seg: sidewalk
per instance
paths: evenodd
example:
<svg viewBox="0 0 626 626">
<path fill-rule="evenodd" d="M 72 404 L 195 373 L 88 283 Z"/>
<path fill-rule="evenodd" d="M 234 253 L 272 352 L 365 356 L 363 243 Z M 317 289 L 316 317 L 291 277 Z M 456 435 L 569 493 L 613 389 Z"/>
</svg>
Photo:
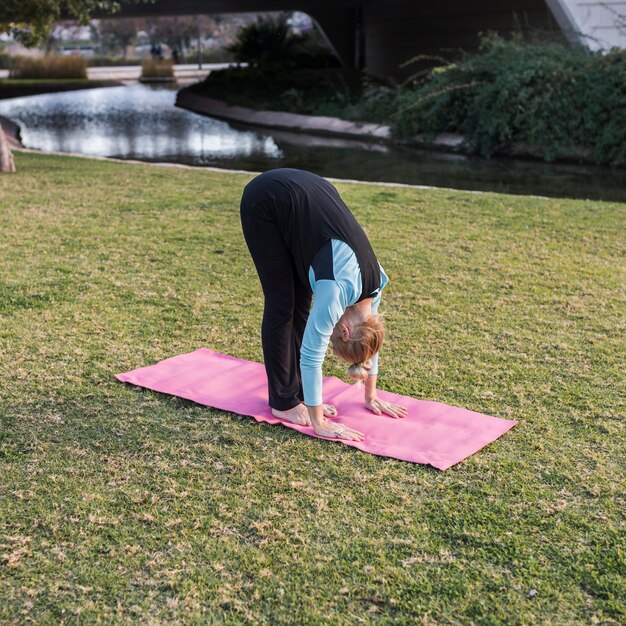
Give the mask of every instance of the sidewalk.
<svg viewBox="0 0 626 626">
<path fill-rule="evenodd" d="M 141 74 L 141 66 L 133 66 L 101 67 L 88 67 L 88 78 L 100 80 L 138 80 Z M 229 67 L 229 63 L 221 63 L 217 64 L 202 64 L 202 69 L 198 69 L 198 64 L 180 64 L 174 66 L 174 74 L 177 79 L 190 80 L 196 81 L 204 79 L 211 71 L 222 69 Z"/>
<path fill-rule="evenodd" d="M 140 77 L 141 71 L 141 66 L 136 65 L 130 66 L 92 67 L 88 67 L 88 78 L 94 80 L 104 80 L 135 81 Z M 230 66 L 230 63 L 212 63 L 208 64 L 202 63 L 202 69 L 198 69 L 198 64 L 179 64 L 174 66 L 175 77 L 181 81 L 196 81 L 204 79 L 211 71 L 216 70 L 223 69 Z M 8 78 L 9 70 L 0 70 L 0 79 L 4 78 Z"/>
</svg>

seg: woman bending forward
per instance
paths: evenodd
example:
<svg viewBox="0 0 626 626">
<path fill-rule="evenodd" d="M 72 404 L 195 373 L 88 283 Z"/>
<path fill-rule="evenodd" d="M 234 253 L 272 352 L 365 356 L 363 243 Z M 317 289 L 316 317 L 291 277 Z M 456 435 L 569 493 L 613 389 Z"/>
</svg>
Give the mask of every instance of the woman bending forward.
<svg viewBox="0 0 626 626">
<path fill-rule="evenodd" d="M 244 189 L 240 210 L 244 236 L 259 275 L 265 299 L 262 327 L 262 345 L 268 381 L 269 403 L 273 415 L 297 424 L 312 426 L 318 435 L 359 441 L 364 439 L 363 433 L 326 419 L 338 415 L 336 407 L 322 403 L 322 366 L 329 340 L 336 356 L 350 363 L 348 373 L 352 378 L 365 380 L 365 406 L 378 415 L 385 414 L 395 418 L 407 416 L 404 407 L 377 398 L 376 389 L 379 350 L 384 340 L 384 328 L 377 315 L 381 294 L 388 280 L 363 230 L 331 184 L 323 178 L 303 170 L 283 168 L 268 171 L 254 178 Z"/>
</svg>

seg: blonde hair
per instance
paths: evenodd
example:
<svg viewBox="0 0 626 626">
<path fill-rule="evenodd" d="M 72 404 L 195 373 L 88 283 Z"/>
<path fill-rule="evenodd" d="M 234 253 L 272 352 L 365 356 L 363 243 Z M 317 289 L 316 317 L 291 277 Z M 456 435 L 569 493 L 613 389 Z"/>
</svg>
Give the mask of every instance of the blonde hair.
<svg viewBox="0 0 626 626">
<path fill-rule="evenodd" d="M 333 341 L 333 350 L 338 357 L 351 363 L 347 371 L 348 376 L 356 380 L 365 380 L 372 367 L 371 359 L 381 349 L 385 336 L 385 330 L 382 321 L 376 316 L 372 315 L 364 322 L 356 326 L 347 341 L 340 337 Z"/>
</svg>

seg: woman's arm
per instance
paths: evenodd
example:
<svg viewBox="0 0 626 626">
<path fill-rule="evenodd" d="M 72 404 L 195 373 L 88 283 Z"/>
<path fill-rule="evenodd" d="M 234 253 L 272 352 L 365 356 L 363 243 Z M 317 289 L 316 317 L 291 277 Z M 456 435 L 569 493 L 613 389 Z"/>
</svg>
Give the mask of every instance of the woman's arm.
<svg viewBox="0 0 626 626">
<path fill-rule="evenodd" d="M 382 400 L 377 397 L 376 389 L 378 369 L 378 353 L 376 353 L 372 359 L 372 367 L 364 385 L 365 395 L 364 393 L 365 406 L 375 414 L 380 415 L 384 413 L 392 417 L 397 418 L 406 417 L 407 411 L 405 407 Z M 382 280 L 381 289 L 372 301 L 372 315 L 377 315 L 383 289 L 387 283 L 388 279 L 381 265 L 381 272 Z"/>
<path fill-rule="evenodd" d="M 321 280 L 316 284 L 312 306 L 308 318 L 302 340 L 300 355 L 300 368 L 304 398 L 304 403 L 309 406 L 322 405 L 322 367 L 331 335 L 335 325 L 339 320 L 345 309 L 343 305 L 341 289 L 334 280 Z"/>
<path fill-rule="evenodd" d="M 334 280 L 320 280 L 316 285 L 313 303 L 302 340 L 300 366 L 304 396 L 304 402 L 309 414 L 313 428 L 318 435 L 333 438 L 340 438 L 359 441 L 364 439 L 363 433 L 349 428 L 344 425 L 327 420 L 323 414 L 322 391 L 322 366 L 333 328 L 345 310 L 344 295 L 340 287 Z"/>
<path fill-rule="evenodd" d="M 376 397 L 376 392 L 377 374 L 369 374 L 367 379 L 365 381 L 365 400 L 366 404 L 377 398 Z"/>
</svg>

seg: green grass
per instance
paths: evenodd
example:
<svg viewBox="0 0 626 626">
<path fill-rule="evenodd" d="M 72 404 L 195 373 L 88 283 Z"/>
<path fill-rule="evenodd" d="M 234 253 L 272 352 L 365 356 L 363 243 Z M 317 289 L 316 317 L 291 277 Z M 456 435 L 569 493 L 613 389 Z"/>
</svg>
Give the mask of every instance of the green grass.
<svg viewBox="0 0 626 626">
<path fill-rule="evenodd" d="M 248 176 L 17 153 L 18 174 L 1 177 L 0 196 L 0 623 L 382 624 L 619 624 L 626 620 L 625 435 L 623 410 L 624 302 L 624 204 L 345 184 L 337 187 L 366 230 L 391 280 L 382 303 L 390 336 L 381 356 L 380 387 L 519 420 L 517 428 L 448 472 L 362 453 L 342 444 L 305 437 L 293 431 L 120 384 L 113 374 L 203 346 L 260 362 L 261 289 L 239 227 L 238 202 Z M 328 357 L 326 374 L 342 375 L 344 366 Z"/>
</svg>

